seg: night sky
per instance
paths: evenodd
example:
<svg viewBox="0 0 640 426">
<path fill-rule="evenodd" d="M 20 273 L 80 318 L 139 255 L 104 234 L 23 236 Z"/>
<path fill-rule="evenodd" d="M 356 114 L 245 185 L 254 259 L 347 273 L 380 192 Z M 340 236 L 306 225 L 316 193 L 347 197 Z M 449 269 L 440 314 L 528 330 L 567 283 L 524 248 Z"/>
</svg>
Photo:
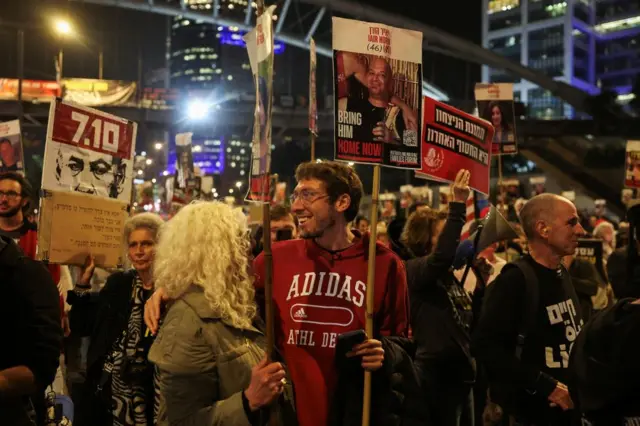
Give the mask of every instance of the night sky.
<svg viewBox="0 0 640 426">
<path fill-rule="evenodd" d="M 54 16 L 68 14 L 81 38 L 62 42 L 65 54 L 64 73 L 66 77 L 98 78 L 98 52 L 101 45 L 104 53 L 104 79 L 138 80 L 138 59 L 141 58 L 144 75 L 164 66 L 164 60 L 167 18 L 161 15 L 134 11 L 113 7 L 100 6 L 65 0 L 21 0 L 17 1 L 4 1 L 0 9 L 0 47 L 3 53 L 3 59 L 0 63 L 0 77 L 15 77 L 17 73 L 16 31 L 5 23 L 26 25 L 25 48 L 25 78 L 51 80 L 55 78 L 53 58 L 61 42 L 48 27 Z M 455 0 L 440 2 L 426 13 L 417 14 L 415 0 L 367 0 L 367 3 L 388 11 L 410 17 L 478 44 L 481 36 L 480 5 L 469 7 L 469 1 Z M 425 54 L 423 71 L 425 79 L 432 81 L 456 99 L 472 97 L 473 83 L 479 80 L 480 75 L 479 66 L 440 55 Z"/>
</svg>

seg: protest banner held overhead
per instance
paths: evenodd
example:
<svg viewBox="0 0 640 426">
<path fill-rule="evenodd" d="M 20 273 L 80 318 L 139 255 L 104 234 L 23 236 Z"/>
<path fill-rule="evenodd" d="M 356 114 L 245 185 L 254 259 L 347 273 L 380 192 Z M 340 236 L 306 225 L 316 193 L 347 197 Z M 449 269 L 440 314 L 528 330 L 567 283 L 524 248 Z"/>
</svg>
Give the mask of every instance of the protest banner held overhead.
<svg viewBox="0 0 640 426">
<path fill-rule="evenodd" d="M 625 163 L 625 180 L 624 185 L 628 188 L 640 188 L 640 141 L 627 141 Z"/>
<path fill-rule="evenodd" d="M 422 71 L 422 33 L 378 24 L 333 17 L 333 43 L 335 86 L 335 159 L 366 164 L 374 164 L 405 169 L 419 169 L 421 163 Z"/>
<path fill-rule="evenodd" d="M 513 84 L 509 83 L 488 84 L 482 83 L 478 83 L 475 87 L 475 95 L 479 116 L 492 124 L 495 129 L 491 151 L 493 155 L 512 154 L 517 154 L 517 135 L 515 121 L 515 111 L 513 93 Z"/>
<path fill-rule="evenodd" d="M 90 108 L 54 99 L 51 105 L 47 132 L 42 181 L 42 188 L 53 191 L 72 191 L 120 200 L 129 203 L 131 199 L 136 132 L 137 124 L 125 119 Z"/>
<path fill-rule="evenodd" d="M 254 116 L 254 124 L 252 146 L 252 155 L 249 188 L 246 200 L 267 203 L 271 201 L 270 193 L 271 137 L 271 123 L 273 90 L 272 85 L 273 79 L 274 46 L 273 23 L 273 12 L 276 7 L 270 6 L 257 20 L 256 28 L 248 33 L 244 37 L 254 78 L 256 93 L 256 104 Z"/>
<path fill-rule="evenodd" d="M 187 184 L 187 181 L 192 180 L 195 176 L 192 148 L 192 133 L 180 133 L 175 135 L 176 149 L 176 168 L 177 184 L 176 188 L 186 188 Z"/>
<path fill-rule="evenodd" d="M 425 96 L 424 101 L 424 130 L 422 142 L 423 161 L 421 170 L 416 173 L 417 177 L 438 181 L 453 182 L 459 169 L 465 169 L 471 171 L 470 188 L 484 194 L 489 194 L 491 155 L 491 143 L 493 136 L 493 126 L 488 122 Z"/>
<path fill-rule="evenodd" d="M 0 123 L 0 173 L 12 171 L 24 173 L 23 149 L 22 145 L 20 124 L 19 120 L 14 120 Z"/>
</svg>

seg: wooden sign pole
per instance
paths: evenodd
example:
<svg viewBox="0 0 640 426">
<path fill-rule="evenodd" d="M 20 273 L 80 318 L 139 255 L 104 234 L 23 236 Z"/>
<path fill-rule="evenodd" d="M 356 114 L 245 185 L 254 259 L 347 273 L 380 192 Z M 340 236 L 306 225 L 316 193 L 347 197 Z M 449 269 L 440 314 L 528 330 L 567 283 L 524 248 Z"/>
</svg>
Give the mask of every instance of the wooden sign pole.
<svg viewBox="0 0 640 426">
<path fill-rule="evenodd" d="M 380 184 L 380 165 L 375 165 L 373 169 L 373 182 L 370 221 L 370 235 L 368 257 L 368 266 L 366 296 L 366 332 L 368 340 L 374 338 L 373 321 L 374 311 L 375 267 L 378 213 L 379 190 Z M 364 376 L 364 384 L 363 405 L 362 426 L 369 426 L 370 422 L 371 402 L 371 384 L 372 376 L 370 371 L 365 371 Z"/>
<path fill-rule="evenodd" d="M 312 131 L 310 132 L 311 146 L 311 161 L 315 161 L 315 153 L 316 137 L 315 133 Z"/>
</svg>

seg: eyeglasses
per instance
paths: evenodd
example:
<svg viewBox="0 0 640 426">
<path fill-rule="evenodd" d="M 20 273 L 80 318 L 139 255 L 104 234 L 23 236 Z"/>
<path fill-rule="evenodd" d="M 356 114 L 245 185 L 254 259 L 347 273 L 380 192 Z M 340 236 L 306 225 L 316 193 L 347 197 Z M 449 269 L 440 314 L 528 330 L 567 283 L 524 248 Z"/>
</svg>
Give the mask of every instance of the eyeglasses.
<svg viewBox="0 0 640 426">
<path fill-rule="evenodd" d="M 0 198 L 4 197 L 3 196 L 12 201 L 18 198 L 21 194 L 18 193 L 14 191 L 0 191 Z"/>
<path fill-rule="evenodd" d="M 302 190 L 298 192 L 293 192 L 289 198 L 292 205 L 298 198 L 303 204 L 308 205 L 312 204 L 321 199 L 329 197 L 328 193 L 323 195 L 310 190 Z"/>
</svg>

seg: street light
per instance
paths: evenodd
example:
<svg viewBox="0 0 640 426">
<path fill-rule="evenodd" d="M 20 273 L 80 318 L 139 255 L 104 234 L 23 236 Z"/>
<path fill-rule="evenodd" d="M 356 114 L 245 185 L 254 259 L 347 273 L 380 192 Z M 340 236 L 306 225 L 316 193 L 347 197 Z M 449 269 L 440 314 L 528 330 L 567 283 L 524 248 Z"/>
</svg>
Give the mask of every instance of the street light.
<svg viewBox="0 0 640 426">
<path fill-rule="evenodd" d="M 241 188 L 243 183 L 241 181 L 237 181 L 235 185 L 236 187 L 240 189 Z"/>
<path fill-rule="evenodd" d="M 73 31 L 71 24 L 67 21 L 65 20 L 59 19 L 54 22 L 54 27 L 56 31 L 57 32 L 62 35 L 70 35 Z"/>
<path fill-rule="evenodd" d="M 146 165 L 151 165 L 153 162 L 153 160 L 149 158 L 147 159 L 146 160 Z"/>
<path fill-rule="evenodd" d="M 208 115 L 209 109 L 210 106 L 206 103 L 200 100 L 194 100 L 189 103 L 187 110 L 188 118 L 195 120 L 200 120 L 204 118 Z"/>
<path fill-rule="evenodd" d="M 156 150 L 162 150 L 163 146 L 163 144 L 161 143 L 155 143 L 155 146 L 154 146 Z"/>
</svg>

